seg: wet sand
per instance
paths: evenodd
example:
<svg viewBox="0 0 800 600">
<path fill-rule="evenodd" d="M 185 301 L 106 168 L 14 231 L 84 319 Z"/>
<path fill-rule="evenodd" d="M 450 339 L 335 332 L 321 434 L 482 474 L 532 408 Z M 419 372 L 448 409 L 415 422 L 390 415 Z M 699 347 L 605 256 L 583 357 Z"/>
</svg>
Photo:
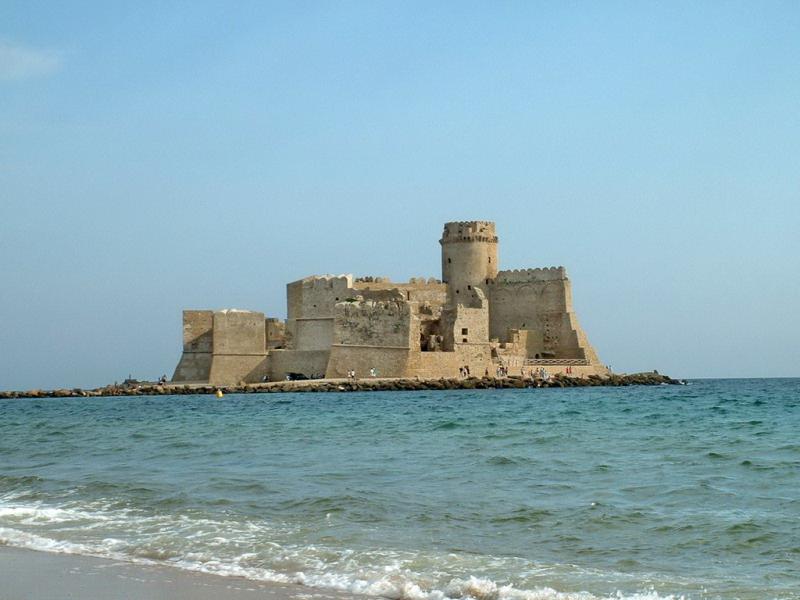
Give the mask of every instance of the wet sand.
<svg viewBox="0 0 800 600">
<path fill-rule="evenodd" d="M 333 591 L 310 588 L 298 585 L 258 582 L 236 577 L 227 577 L 186 571 L 166 566 L 136 564 L 99 558 L 68 554 L 59 554 L 8 547 L 0 547 L 0 600 L 277 600 L 333 600 L 366 599 L 367 597 Z"/>
</svg>

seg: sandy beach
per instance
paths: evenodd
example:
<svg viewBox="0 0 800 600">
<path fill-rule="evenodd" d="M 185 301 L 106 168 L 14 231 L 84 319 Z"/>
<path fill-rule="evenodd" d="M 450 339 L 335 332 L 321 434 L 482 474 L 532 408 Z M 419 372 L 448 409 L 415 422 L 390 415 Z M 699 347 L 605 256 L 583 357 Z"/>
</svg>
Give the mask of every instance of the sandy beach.
<svg viewBox="0 0 800 600">
<path fill-rule="evenodd" d="M 312 600 L 339 600 L 364 597 L 327 590 L 323 591 L 298 585 L 258 582 L 236 577 L 230 577 L 191 572 L 165 566 L 137 564 L 79 555 L 50 553 L 10 547 L 0 547 L 0 600 L 217 600 L 221 598 L 228 600 Z"/>
</svg>

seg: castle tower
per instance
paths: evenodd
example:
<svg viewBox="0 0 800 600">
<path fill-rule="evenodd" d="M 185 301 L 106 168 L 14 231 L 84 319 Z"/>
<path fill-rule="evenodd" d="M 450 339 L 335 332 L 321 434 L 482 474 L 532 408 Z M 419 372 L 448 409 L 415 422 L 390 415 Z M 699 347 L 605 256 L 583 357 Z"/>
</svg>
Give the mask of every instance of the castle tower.
<svg viewBox="0 0 800 600">
<path fill-rule="evenodd" d="M 473 288 L 482 288 L 487 284 L 489 279 L 494 279 L 498 271 L 497 249 L 498 241 L 495 230 L 495 223 L 487 221 L 446 222 L 440 243 L 442 247 L 442 279 L 447 285 L 448 304 L 462 303 L 469 304 Z"/>
</svg>

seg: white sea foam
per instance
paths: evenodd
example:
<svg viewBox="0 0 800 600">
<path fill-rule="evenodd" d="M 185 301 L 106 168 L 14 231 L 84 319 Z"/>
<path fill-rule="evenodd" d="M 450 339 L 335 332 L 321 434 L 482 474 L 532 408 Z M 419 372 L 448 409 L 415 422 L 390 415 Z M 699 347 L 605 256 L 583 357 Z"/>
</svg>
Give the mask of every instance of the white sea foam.
<svg viewBox="0 0 800 600">
<path fill-rule="evenodd" d="M 65 541 L 61 541 L 41 536 L 27 532 L 4 527 L 0 527 L 0 545 L 10 546 L 57 553 L 78 554 L 95 555 L 94 549 L 86 545 Z"/>
<path fill-rule="evenodd" d="M 22 531 L 3 527 L 0 531 L 0 544 L 49 552 L 86 555 L 143 564 L 165 564 L 186 570 L 224 576 L 242 577 L 253 580 L 278 583 L 294 583 L 316 588 L 331 589 L 356 594 L 388 598 L 392 600 L 449 600 L 453 599 L 476 600 L 599 600 L 599 597 L 587 592 L 565 593 L 546 587 L 530 590 L 518 589 L 510 585 L 499 585 L 490 579 L 471 576 L 465 579 L 452 579 L 443 589 L 422 587 L 414 578 L 426 579 L 408 571 L 402 572 L 390 569 L 388 573 L 371 579 L 365 579 L 342 573 L 328 573 L 308 574 L 301 572 L 287 574 L 264 568 L 245 567 L 240 564 L 241 560 L 251 557 L 252 553 L 235 558 L 229 562 L 217 560 L 155 560 L 120 552 L 116 548 L 125 543 L 115 539 L 105 539 L 102 543 L 90 545 L 48 538 Z M 661 596 L 652 590 L 647 592 L 624 595 L 619 593 L 606 598 L 615 600 L 679 600 L 674 595 Z"/>
<path fill-rule="evenodd" d="M 54 524 L 85 520 L 96 521 L 108 521 L 109 517 L 99 513 L 92 513 L 71 509 L 67 509 L 39 506 L 30 506 L 12 505 L 10 506 L 0 506 L 0 519 L 15 521 L 24 524 L 30 525 L 38 523 L 49 524 Z"/>
<path fill-rule="evenodd" d="M 283 544 L 268 539 L 275 529 L 264 522 L 220 521 L 186 515 L 144 515 L 134 511 L 111 509 L 102 502 L 60 507 L 9 502 L 0 503 L 0 544 L 50 552 L 88 555 L 145 564 L 165 564 L 186 570 L 279 583 L 290 583 L 399 600 L 595 600 L 599 597 L 586 592 L 560 592 L 549 587 L 522 589 L 468 573 L 476 570 L 538 571 L 532 564 L 520 559 L 449 554 L 428 556 L 411 552 L 385 551 L 359 552 L 313 545 Z M 674 596 L 660 596 L 653 590 L 635 594 L 610 596 L 615 600 L 675 600 Z"/>
</svg>

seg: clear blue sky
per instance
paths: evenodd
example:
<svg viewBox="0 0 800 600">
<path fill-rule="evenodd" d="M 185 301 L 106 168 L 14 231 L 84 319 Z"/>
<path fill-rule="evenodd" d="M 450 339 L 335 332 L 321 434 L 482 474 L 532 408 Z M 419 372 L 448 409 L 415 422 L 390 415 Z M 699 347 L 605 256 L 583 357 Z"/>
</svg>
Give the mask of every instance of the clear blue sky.
<svg viewBox="0 0 800 600">
<path fill-rule="evenodd" d="M 248 308 L 285 318 L 285 283 L 309 274 L 348 272 L 392 277 L 439 276 L 439 237 L 444 220 L 484 219 L 497 221 L 502 268 L 565 265 L 572 279 L 577 314 L 604 361 L 621 372 L 650 369 L 685 376 L 800 376 L 800 4 L 796 2 L 280 2 L 23 2 L 0 3 L 0 389 L 99 385 L 132 375 L 147 379 L 171 373 L 180 355 L 182 308 Z"/>
</svg>

